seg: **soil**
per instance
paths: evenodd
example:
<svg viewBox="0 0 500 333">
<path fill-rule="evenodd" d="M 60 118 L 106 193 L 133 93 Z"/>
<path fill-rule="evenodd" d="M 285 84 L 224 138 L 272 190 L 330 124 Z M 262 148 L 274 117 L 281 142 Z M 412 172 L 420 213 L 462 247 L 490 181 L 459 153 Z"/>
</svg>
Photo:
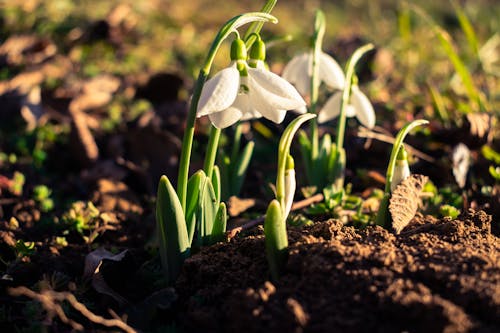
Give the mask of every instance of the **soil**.
<svg viewBox="0 0 500 333">
<path fill-rule="evenodd" d="M 491 216 L 481 211 L 470 211 L 455 220 L 418 216 L 398 236 L 378 226 L 359 229 L 344 226 L 337 220 L 316 223 L 310 227 L 289 229 L 289 259 L 285 271 L 278 281 L 270 282 L 266 262 L 262 227 L 258 228 L 246 235 L 205 249 L 188 259 L 176 286 L 179 298 L 178 320 L 187 331 L 196 332 L 398 332 L 500 332 L 500 244 L 498 236 L 491 232 Z"/>
</svg>

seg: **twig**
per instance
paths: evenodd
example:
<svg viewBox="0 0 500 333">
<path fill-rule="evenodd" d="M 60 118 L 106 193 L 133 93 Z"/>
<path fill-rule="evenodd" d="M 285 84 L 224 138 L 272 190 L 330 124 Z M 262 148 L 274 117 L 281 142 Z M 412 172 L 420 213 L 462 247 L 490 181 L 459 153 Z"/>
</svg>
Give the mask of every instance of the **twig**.
<svg viewBox="0 0 500 333">
<path fill-rule="evenodd" d="M 370 138 L 378 140 L 387 143 L 394 144 L 395 138 L 385 134 L 381 133 L 374 132 L 364 127 L 360 127 L 360 129 L 357 134 L 359 137 L 366 138 Z M 411 154 L 416 156 L 428 162 L 433 163 L 436 161 L 433 157 L 426 154 L 407 144 L 405 144 L 405 149 L 409 151 Z"/>
<path fill-rule="evenodd" d="M 63 323 L 70 325 L 74 330 L 83 331 L 84 327 L 77 322 L 67 317 L 62 308 L 60 303 L 64 301 L 69 302 L 71 306 L 92 322 L 109 327 L 117 327 L 128 333 L 136 333 L 137 331 L 128 325 L 121 319 L 107 319 L 97 315 L 92 312 L 83 304 L 78 301 L 74 295 L 68 292 L 58 292 L 51 290 L 44 290 L 39 293 L 37 293 L 23 286 L 13 288 L 9 288 L 8 293 L 12 296 L 25 296 L 38 301 L 47 312 L 48 319 L 51 320 L 57 315 Z"/>
<path fill-rule="evenodd" d="M 264 221 L 265 217 L 266 216 L 262 216 L 258 218 L 250 221 L 238 227 L 236 227 L 228 231 L 227 236 L 228 240 L 233 238 L 240 232 L 249 229 L 258 225 Z M 321 193 L 297 202 L 293 202 L 291 209 L 292 211 L 301 209 L 309 206 L 315 203 L 322 201 L 324 197 Z"/>
</svg>

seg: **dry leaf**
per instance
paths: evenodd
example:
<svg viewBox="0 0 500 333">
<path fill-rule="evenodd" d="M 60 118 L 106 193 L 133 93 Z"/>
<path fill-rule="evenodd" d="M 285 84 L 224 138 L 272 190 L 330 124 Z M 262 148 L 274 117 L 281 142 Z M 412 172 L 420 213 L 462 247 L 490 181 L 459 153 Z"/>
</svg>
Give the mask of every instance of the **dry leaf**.
<svg viewBox="0 0 500 333">
<path fill-rule="evenodd" d="M 463 143 L 459 143 L 458 145 L 453 148 L 452 154 L 453 174 L 457 183 L 461 189 L 466 185 L 467 174 L 470 166 L 471 153 L 467 146 Z"/>
<path fill-rule="evenodd" d="M 485 113 L 468 113 L 466 117 L 470 125 L 470 133 L 474 136 L 481 138 L 485 138 L 490 142 L 490 134 L 492 127 L 493 118 L 489 114 Z"/>
<path fill-rule="evenodd" d="M 122 305 L 126 304 L 127 300 L 120 295 L 109 286 L 104 279 L 100 270 L 104 260 L 119 262 L 123 260 L 129 250 L 125 250 L 115 255 L 108 251 L 102 248 L 93 251 L 88 254 L 85 259 L 84 277 L 91 278 L 92 280 L 92 285 L 97 292 L 110 296 Z"/>
<path fill-rule="evenodd" d="M 402 229 L 408 225 L 408 224 L 415 215 L 420 201 L 420 194 L 425 184 L 428 180 L 427 176 L 416 174 L 412 174 L 400 183 L 392 193 L 389 208 L 392 218 L 392 225 L 396 233 L 399 234 Z"/>
<path fill-rule="evenodd" d="M 230 216 L 233 217 L 237 216 L 248 209 L 254 206 L 256 201 L 255 199 L 242 199 L 235 196 L 231 196 L 228 201 L 228 211 Z"/>
</svg>

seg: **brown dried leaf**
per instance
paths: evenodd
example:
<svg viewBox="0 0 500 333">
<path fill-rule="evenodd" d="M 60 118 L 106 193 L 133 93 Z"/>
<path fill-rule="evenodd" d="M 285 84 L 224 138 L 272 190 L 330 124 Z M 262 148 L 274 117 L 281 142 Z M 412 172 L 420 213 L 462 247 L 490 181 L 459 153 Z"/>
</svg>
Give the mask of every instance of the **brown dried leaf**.
<svg viewBox="0 0 500 333">
<path fill-rule="evenodd" d="M 120 262 L 124 259 L 127 254 L 128 250 L 125 250 L 115 255 L 108 251 L 102 248 L 93 251 L 88 254 L 85 259 L 84 277 L 91 278 L 92 280 L 92 285 L 97 292 L 110 296 L 122 305 L 126 304 L 127 300 L 125 299 L 110 287 L 106 282 L 100 270 L 104 260 L 115 262 Z"/>
<path fill-rule="evenodd" d="M 230 216 L 233 217 L 237 216 L 248 209 L 254 206 L 256 201 L 255 199 L 242 199 L 235 196 L 231 196 L 228 201 L 228 211 Z"/>
<path fill-rule="evenodd" d="M 402 229 L 407 226 L 415 215 L 420 201 L 420 194 L 422 191 L 423 187 L 428 180 L 427 176 L 416 174 L 412 174 L 400 183 L 392 193 L 390 201 L 389 208 L 392 218 L 392 227 L 398 235 Z"/>
<path fill-rule="evenodd" d="M 481 138 L 485 138 L 490 141 L 489 135 L 491 131 L 493 118 L 489 114 L 485 113 L 470 113 L 466 115 L 468 121 L 470 125 L 470 133 L 474 136 Z"/>
<path fill-rule="evenodd" d="M 13 35 L 6 40 L 0 47 L 0 56 L 5 57 L 8 64 L 10 65 L 33 64 L 38 64 L 51 57 L 57 53 L 57 46 L 49 40 L 45 38 L 40 38 L 34 35 Z"/>
</svg>

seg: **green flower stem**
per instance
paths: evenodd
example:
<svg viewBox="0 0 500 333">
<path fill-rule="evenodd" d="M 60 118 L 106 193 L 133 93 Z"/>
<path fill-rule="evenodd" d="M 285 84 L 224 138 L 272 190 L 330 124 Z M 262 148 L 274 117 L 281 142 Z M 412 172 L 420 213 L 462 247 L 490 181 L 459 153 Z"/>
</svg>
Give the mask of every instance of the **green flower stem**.
<svg viewBox="0 0 500 333">
<path fill-rule="evenodd" d="M 224 40 L 233 32 L 242 25 L 252 22 L 257 21 L 277 23 L 277 19 L 273 16 L 265 13 L 257 12 L 252 13 L 248 13 L 237 16 L 228 21 L 220 30 L 214 40 L 205 60 L 204 65 L 200 71 L 194 90 L 190 107 L 187 117 L 185 133 L 184 134 L 180 160 L 177 187 L 177 194 L 184 212 L 186 207 L 187 184 L 194 132 L 194 126 L 196 117 L 196 113 L 203 86 L 209 74 L 213 61 L 218 50 Z"/>
<path fill-rule="evenodd" d="M 306 113 L 294 119 L 287 127 L 283 133 L 279 143 L 278 158 L 278 167 L 276 183 L 276 197 L 284 213 L 285 203 L 285 180 L 286 166 L 290 150 L 291 143 L 296 132 L 303 123 L 311 119 L 316 117 L 316 114 Z"/>
<path fill-rule="evenodd" d="M 418 126 L 424 125 L 430 123 L 426 120 L 420 119 L 407 124 L 399 131 L 396 137 L 391 153 L 387 170 L 386 175 L 385 194 L 390 193 L 391 189 L 391 185 L 397 158 L 399 152 L 403 144 L 403 142 L 408 133 L 414 128 Z"/>
<path fill-rule="evenodd" d="M 205 156 L 204 165 L 204 170 L 208 178 L 211 178 L 214 166 L 217 153 L 217 149 L 220 136 L 222 130 L 217 128 L 212 125 L 210 129 L 209 139 L 207 148 L 207 152 Z"/>
<path fill-rule="evenodd" d="M 309 112 L 313 114 L 317 114 L 317 103 L 318 99 L 320 82 L 319 77 L 319 60 L 322 48 L 322 43 L 325 31 L 325 18 L 323 13 L 320 9 L 316 11 L 313 39 L 313 50 L 312 67 L 311 86 L 310 105 Z M 311 140 L 312 144 L 311 155 L 311 160 L 315 161 L 318 155 L 319 138 L 317 117 L 311 121 Z"/>
<path fill-rule="evenodd" d="M 231 154 L 231 162 L 236 162 L 238 155 L 238 154 L 240 147 L 241 137 L 242 133 L 241 124 L 242 123 L 238 122 L 235 128 L 235 131 L 233 140 L 233 144 Z"/>
<path fill-rule="evenodd" d="M 370 43 L 363 46 L 357 49 L 353 54 L 348 62 L 346 66 L 346 78 L 345 82 L 346 86 L 344 88 L 341 101 L 340 112 L 339 118 L 337 126 L 337 131 L 336 146 L 338 150 L 343 149 L 344 140 L 346 123 L 346 108 L 348 104 L 350 99 L 351 89 L 352 84 L 355 73 L 355 67 L 358 62 L 363 55 L 374 48 L 374 45 Z"/>
<path fill-rule="evenodd" d="M 216 158 L 217 152 L 221 131 L 221 130 L 217 128 L 212 125 L 210 129 L 209 140 L 204 162 L 204 170 L 206 174 L 209 179 L 211 177 Z M 244 37 L 245 43 L 246 48 L 249 49 L 255 41 L 259 33 L 262 28 L 265 21 L 263 20 L 257 20 L 252 22 L 247 30 Z M 277 0 L 268 0 L 259 13 L 265 14 L 269 14 L 276 4 Z M 239 142 L 237 145 L 235 141 L 235 145 L 233 147 L 233 153 L 230 161 L 235 161 L 234 154 L 234 147 L 239 148 Z M 238 128 L 241 134 L 240 123 L 238 123 L 236 126 L 238 132 Z M 277 22 L 271 21 L 275 24 Z"/>
</svg>

